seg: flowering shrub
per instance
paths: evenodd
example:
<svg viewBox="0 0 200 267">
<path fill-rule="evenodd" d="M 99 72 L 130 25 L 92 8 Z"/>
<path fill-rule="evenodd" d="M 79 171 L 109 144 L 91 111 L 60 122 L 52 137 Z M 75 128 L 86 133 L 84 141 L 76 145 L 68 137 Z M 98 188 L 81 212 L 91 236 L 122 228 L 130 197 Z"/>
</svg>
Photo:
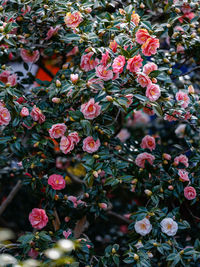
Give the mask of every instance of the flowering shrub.
<svg viewBox="0 0 200 267">
<path fill-rule="evenodd" d="M 200 7 L 198 1 L 97 1 L 37 0 L 33 1 L 3 0 L 0 7 L 0 57 L 1 61 L 0 80 L 0 125 L 1 171 L 0 182 L 2 186 L 0 214 L 3 214 L 2 225 L 8 227 L 6 221 L 14 220 L 19 231 L 19 237 L 16 243 L 18 248 L 12 247 L 10 253 L 20 260 L 25 260 L 29 257 L 35 258 L 46 264 L 48 260 L 44 253 L 63 237 L 79 244 L 71 253 L 76 262 L 62 262 L 67 266 L 197 266 L 200 259 L 199 212 L 200 174 L 199 163 L 200 159 L 199 144 L 200 119 L 199 96 L 199 17 Z M 44 81 L 35 77 L 31 71 L 36 64 L 52 77 L 51 81 Z M 45 66 L 45 60 L 53 60 L 60 69 L 54 76 Z M 14 70 L 15 62 L 21 63 L 26 71 L 24 75 L 19 69 Z M 16 201 L 12 201 L 8 210 L 7 206 L 14 196 Z"/>
</svg>

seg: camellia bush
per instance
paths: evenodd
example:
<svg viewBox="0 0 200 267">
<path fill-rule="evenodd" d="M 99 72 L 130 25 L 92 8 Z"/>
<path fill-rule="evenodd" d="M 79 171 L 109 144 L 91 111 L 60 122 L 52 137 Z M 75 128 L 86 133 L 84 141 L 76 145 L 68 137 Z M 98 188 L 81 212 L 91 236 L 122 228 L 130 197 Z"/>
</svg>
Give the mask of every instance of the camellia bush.
<svg viewBox="0 0 200 267">
<path fill-rule="evenodd" d="M 0 186 L 0 225 L 15 232 L 15 237 L 8 235 L 9 242 L 5 242 L 8 230 L 0 231 L 0 266 L 55 266 L 90 267 L 135 266 L 139 267 L 160 266 L 200 266 L 200 207 L 199 203 L 200 185 L 200 81 L 199 77 L 200 71 L 200 4 L 198 0 L 168 1 L 145 0 L 131 1 L 83 0 L 77 1 L 59 0 L 0 0 L 0 7 Z M 35 66 L 42 68 L 52 79 L 48 80 L 37 79 L 32 70 Z M 44 66 L 47 60 L 52 60 L 59 70 L 55 76 Z M 26 72 L 21 71 L 21 65 Z"/>
</svg>

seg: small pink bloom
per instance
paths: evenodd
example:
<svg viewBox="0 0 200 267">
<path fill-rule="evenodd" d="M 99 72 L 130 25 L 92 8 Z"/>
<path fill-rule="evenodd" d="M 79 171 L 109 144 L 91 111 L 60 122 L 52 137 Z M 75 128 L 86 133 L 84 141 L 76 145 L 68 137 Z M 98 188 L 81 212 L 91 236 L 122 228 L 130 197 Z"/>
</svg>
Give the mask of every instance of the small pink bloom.
<svg viewBox="0 0 200 267">
<path fill-rule="evenodd" d="M 163 158 L 166 160 L 171 160 L 171 155 L 167 154 L 168 153 L 163 153 Z"/>
<path fill-rule="evenodd" d="M 142 62 L 143 60 L 140 55 L 138 55 L 134 56 L 135 57 L 129 59 L 127 63 L 127 68 L 129 71 L 135 73 L 133 72 L 137 72 L 140 71 L 140 67 L 142 67 Z"/>
<path fill-rule="evenodd" d="M 77 132 L 71 132 L 69 135 L 69 136 L 73 141 L 75 144 L 78 144 L 80 140 L 80 138 Z"/>
<path fill-rule="evenodd" d="M 143 72 L 147 75 L 148 75 L 153 71 L 157 70 L 158 68 L 158 67 L 155 63 L 151 62 L 148 63 L 143 66 Z"/>
<path fill-rule="evenodd" d="M 47 33 L 47 35 L 45 39 L 45 40 L 49 40 L 50 39 L 57 34 L 60 27 L 60 26 L 57 25 L 55 28 L 51 26 Z"/>
<path fill-rule="evenodd" d="M 151 85 L 151 81 L 149 77 L 145 74 L 141 72 L 142 73 L 137 73 L 137 81 L 141 86 L 141 87 L 145 88 L 143 87 L 147 87 Z"/>
<path fill-rule="evenodd" d="M 96 141 L 92 138 L 94 137 L 89 136 L 83 140 L 83 151 L 85 151 L 89 153 L 93 153 L 97 151 L 99 149 L 100 145 L 100 141 L 98 138 Z"/>
<path fill-rule="evenodd" d="M 132 104 L 133 100 L 133 94 L 129 94 L 124 96 L 126 99 L 127 97 L 128 102 L 127 100 L 127 107 L 128 107 Z"/>
<path fill-rule="evenodd" d="M 90 7 L 86 7 L 88 8 L 85 8 L 86 13 L 91 13 L 92 12 L 92 8 Z"/>
<path fill-rule="evenodd" d="M 151 151 L 155 149 L 156 147 L 155 138 L 149 135 L 146 135 L 142 140 L 141 144 L 141 148 L 145 149 L 149 149 Z"/>
<path fill-rule="evenodd" d="M 157 53 L 157 50 L 160 46 L 159 39 L 151 37 L 149 38 L 148 38 L 144 44 L 142 46 L 142 53 L 146 56 L 151 56 L 153 53 L 153 55 Z"/>
<path fill-rule="evenodd" d="M 123 56 L 118 56 L 118 57 L 114 59 L 114 61 L 112 65 L 113 71 L 115 73 L 122 73 L 123 71 L 124 66 L 126 61 L 125 62 L 125 57 Z"/>
<path fill-rule="evenodd" d="M 71 73 L 70 78 L 73 84 L 76 84 L 79 78 L 78 74 L 72 74 Z"/>
<path fill-rule="evenodd" d="M 161 94 L 159 86 L 154 84 L 150 84 L 147 88 L 146 93 L 146 97 L 148 97 L 150 101 L 155 101 L 159 98 Z"/>
<path fill-rule="evenodd" d="M 61 99 L 56 97 L 54 97 L 53 99 L 52 97 L 52 102 L 58 104 L 60 103 Z"/>
<path fill-rule="evenodd" d="M 80 12 L 78 11 L 76 12 L 73 13 L 73 14 L 70 12 L 67 13 L 64 19 L 65 23 L 67 26 L 68 27 L 73 29 L 79 26 L 79 25 L 83 20 Z"/>
<path fill-rule="evenodd" d="M 100 208 L 106 210 L 107 208 L 107 204 L 105 203 L 100 203 L 98 204 Z"/>
<path fill-rule="evenodd" d="M 174 161 L 174 165 L 176 166 L 180 165 L 178 164 L 180 163 L 184 164 L 186 168 L 189 166 L 188 162 L 188 158 L 184 155 L 182 154 L 180 155 L 176 157 L 175 157 Z"/>
<path fill-rule="evenodd" d="M 20 113 L 20 116 L 23 117 L 29 116 L 29 112 L 28 108 L 24 107 L 23 107 Z"/>
<path fill-rule="evenodd" d="M 192 200 L 196 198 L 196 192 L 195 188 L 191 186 L 188 186 L 184 188 L 184 195 L 186 199 L 191 200 Z"/>
<path fill-rule="evenodd" d="M 97 101 L 96 104 L 94 98 L 90 99 L 87 103 L 81 105 L 81 111 L 83 114 L 85 118 L 90 120 L 95 118 L 100 115 L 101 107 L 98 103 Z"/>
<path fill-rule="evenodd" d="M 147 40 L 149 37 L 150 39 L 150 36 L 147 30 L 145 29 L 139 29 L 136 33 L 136 42 L 140 44 L 144 44 Z"/>
<path fill-rule="evenodd" d="M 130 136 L 130 134 L 127 129 L 122 129 L 117 136 L 119 138 L 122 143 L 124 143 Z"/>
<path fill-rule="evenodd" d="M 189 181 L 188 172 L 187 171 L 183 169 L 179 169 L 178 171 L 179 179 L 184 182 L 187 181 Z"/>
<path fill-rule="evenodd" d="M 100 62 L 102 65 L 106 67 L 108 63 L 109 58 L 110 59 L 109 53 L 110 52 L 106 51 L 107 52 L 102 54 L 102 58 Z"/>
<path fill-rule="evenodd" d="M 99 61 L 97 58 L 93 59 L 91 59 L 94 53 L 92 52 L 90 52 L 84 55 L 82 55 L 81 59 L 81 63 L 80 65 L 81 69 L 82 69 L 87 72 L 93 69 L 98 65 Z"/>
<path fill-rule="evenodd" d="M 136 13 L 134 12 L 136 11 L 133 11 L 131 17 L 131 21 L 136 25 L 134 26 L 138 26 L 140 21 L 140 16 Z"/>
<path fill-rule="evenodd" d="M 52 188 L 56 190 L 61 190 L 65 188 L 65 183 L 66 185 L 64 178 L 60 175 L 54 174 L 50 176 L 49 176 L 48 180 L 48 184 L 51 185 Z"/>
<path fill-rule="evenodd" d="M 71 201 L 74 205 L 75 209 L 77 206 L 77 198 L 74 196 L 68 196 L 67 200 Z"/>
<path fill-rule="evenodd" d="M 41 124 L 45 121 L 46 117 L 45 117 L 40 109 L 34 105 L 34 106 L 30 114 L 34 121 L 38 121 L 39 123 L 40 124 Z"/>
<path fill-rule="evenodd" d="M 39 230 L 43 228 L 47 225 L 48 221 L 48 218 L 46 214 L 45 210 L 36 208 L 34 208 L 29 215 L 29 220 L 33 228 L 35 228 Z"/>
<path fill-rule="evenodd" d="M 34 259 L 36 259 L 39 254 L 38 251 L 34 250 L 36 249 L 31 248 L 28 253 L 28 256 Z"/>
<path fill-rule="evenodd" d="M 145 168 L 145 162 L 148 161 L 149 163 L 149 164 L 153 165 L 153 163 L 155 159 L 156 158 L 152 155 L 148 153 L 144 152 L 144 153 L 139 154 L 136 158 L 135 162 L 137 166 L 141 168 Z"/>
<path fill-rule="evenodd" d="M 118 45 L 116 41 L 114 40 L 110 42 L 109 46 L 113 52 L 114 53 L 116 53 Z"/>
<path fill-rule="evenodd" d="M 52 125 L 51 129 L 49 131 L 50 137 L 54 139 L 55 138 L 59 138 L 63 136 L 66 131 L 67 128 L 65 124 L 63 123 L 60 123 Z"/>
<path fill-rule="evenodd" d="M 9 76 L 8 79 L 8 84 L 9 82 L 11 86 L 15 86 L 17 83 L 17 75 L 15 74 L 13 74 Z"/>
<path fill-rule="evenodd" d="M 107 81 L 113 78 L 113 74 L 112 70 L 106 69 L 108 68 L 102 65 L 98 65 L 96 68 L 96 76 L 105 81 Z"/>
<path fill-rule="evenodd" d="M 178 44 L 176 50 L 177 53 L 184 53 L 185 49 L 184 46 L 183 46 L 180 44 Z"/>
<path fill-rule="evenodd" d="M 11 119 L 11 117 L 10 113 L 7 108 L 6 108 L 2 106 L 0 106 L 0 126 L 4 125 L 8 125 Z"/>
<path fill-rule="evenodd" d="M 181 107 L 186 108 L 188 107 L 190 100 L 190 99 L 187 93 L 183 92 L 180 90 L 176 93 L 176 100 L 179 101 L 183 102 L 181 105 Z"/>
<path fill-rule="evenodd" d="M 67 136 L 69 137 L 63 136 L 62 136 L 60 144 L 60 148 L 63 153 L 66 154 L 70 153 L 74 148 L 74 141 L 73 137 Z"/>
<path fill-rule="evenodd" d="M 68 231 L 63 231 L 63 235 L 67 240 L 68 238 L 72 233 L 73 232 L 69 229 Z"/>
<path fill-rule="evenodd" d="M 30 51 L 32 50 L 21 49 L 20 54 L 24 62 L 30 63 L 29 62 L 33 63 L 37 62 L 40 56 L 40 54 L 38 50 Z"/>
</svg>

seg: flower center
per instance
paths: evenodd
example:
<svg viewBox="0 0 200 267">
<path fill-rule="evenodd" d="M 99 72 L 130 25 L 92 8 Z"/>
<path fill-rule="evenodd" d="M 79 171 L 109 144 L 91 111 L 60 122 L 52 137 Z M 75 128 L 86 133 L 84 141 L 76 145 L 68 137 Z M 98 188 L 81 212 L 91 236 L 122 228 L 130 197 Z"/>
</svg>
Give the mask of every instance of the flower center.
<svg viewBox="0 0 200 267">
<path fill-rule="evenodd" d="M 94 146 L 94 142 L 89 142 L 89 145 L 92 149 Z"/>
</svg>

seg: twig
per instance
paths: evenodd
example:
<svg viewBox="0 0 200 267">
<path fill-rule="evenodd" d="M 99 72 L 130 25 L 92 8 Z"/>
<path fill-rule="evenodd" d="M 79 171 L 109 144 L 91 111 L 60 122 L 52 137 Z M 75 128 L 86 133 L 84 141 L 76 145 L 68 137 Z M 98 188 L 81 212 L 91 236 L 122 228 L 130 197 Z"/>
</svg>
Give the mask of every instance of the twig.
<svg viewBox="0 0 200 267">
<path fill-rule="evenodd" d="M 122 222 L 126 224 L 130 224 L 132 222 L 130 220 L 121 215 L 116 213 L 113 211 L 108 211 L 107 213 L 108 215 L 116 218 Z"/>
<path fill-rule="evenodd" d="M 53 221 L 54 230 L 56 231 L 59 230 L 61 222 L 60 224 L 60 221 L 56 208 L 54 208 L 54 213 L 55 219 Z"/>
<path fill-rule="evenodd" d="M 114 155 L 122 160 L 127 162 L 130 163 L 135 164 L 135 162 L 131 160 L 125 158 L 117 154 L 114 154 Z"/>
<path fill-rule="evenodd" d="M 21 187 L 22 186 L 21 181 L 20 179 L 11 191 L 5 201 L 1 204 L 0 209 L 0 217 L 4 211 L 17 193 Z"/>
<path fill-rule="evenodd" d="M 72 174 L 67 171 L 66 172 L 67 176 L 69 176 L 72 181 L 79 184 L 85 184 L 86 186 L 86 182 L 80 179 L 76 176 Z"/>
<path fill-rule="evenodd" d="M 198 67 L 195 67 L 187 72 L 180 75 L 178 76 L 183 76 L 187 75 L 196 70 L 200 69 L 200 66 L 196 66 Z"/>
</svg>

